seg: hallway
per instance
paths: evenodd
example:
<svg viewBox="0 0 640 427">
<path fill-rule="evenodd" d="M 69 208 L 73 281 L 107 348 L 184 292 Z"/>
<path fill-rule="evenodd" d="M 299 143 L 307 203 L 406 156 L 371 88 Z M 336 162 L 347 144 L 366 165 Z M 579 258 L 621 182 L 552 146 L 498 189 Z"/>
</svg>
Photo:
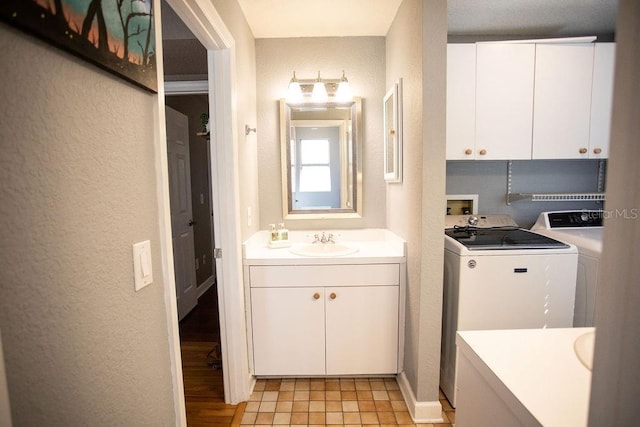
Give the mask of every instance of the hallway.
<svg viewBox="0 0 640 427">
<path fill-rule="evenodd" d="M 245 402 L 238 405 L 229 405 L 224 403 L 224 389 L 220 356 L 218 350 L 220 341 L 218 307 L 216 288 L 215 284 L 199 298 L 197 307 L 180 322 L 181 349 L 187 421 L 188 427 L 199 426 L 219 427 L 239 424 L 244 410 Z"/>
</svg>

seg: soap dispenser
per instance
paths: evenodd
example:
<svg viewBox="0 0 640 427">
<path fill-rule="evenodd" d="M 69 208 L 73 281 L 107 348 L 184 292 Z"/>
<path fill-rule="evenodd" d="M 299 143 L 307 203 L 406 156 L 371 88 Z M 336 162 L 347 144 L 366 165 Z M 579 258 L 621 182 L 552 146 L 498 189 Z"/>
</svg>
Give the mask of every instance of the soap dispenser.
<svg viewBox="0 0 640 427">
<path fill-rule="evenodd" d="M 285 224 L 284 223 L 280 223 L 279 225 L 278 236 L 279 234 L 279 239 L 284 241 L 288 240 L 288 229 L 285 228 Z"/>
</svg>

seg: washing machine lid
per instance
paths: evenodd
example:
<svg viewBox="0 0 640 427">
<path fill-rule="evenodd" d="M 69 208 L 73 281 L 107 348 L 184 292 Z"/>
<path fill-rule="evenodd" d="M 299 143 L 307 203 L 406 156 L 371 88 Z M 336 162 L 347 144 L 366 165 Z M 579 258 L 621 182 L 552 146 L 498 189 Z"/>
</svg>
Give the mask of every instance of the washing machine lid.
<svg viewBox="0 0 640 427">
<path fill-rule="evenodd" d="M 458 227 L 445 230 L 445 234 L 454 239 L 464 246 L 469 250 L 507 250 L 524 249 L 528 250 L 543 249 L 558 249 L 569 248 L 569 245 L 554 239 L 526 230 L 514 228 L 490 228 L 486 229 L 471 227 Z"/>
</svg>

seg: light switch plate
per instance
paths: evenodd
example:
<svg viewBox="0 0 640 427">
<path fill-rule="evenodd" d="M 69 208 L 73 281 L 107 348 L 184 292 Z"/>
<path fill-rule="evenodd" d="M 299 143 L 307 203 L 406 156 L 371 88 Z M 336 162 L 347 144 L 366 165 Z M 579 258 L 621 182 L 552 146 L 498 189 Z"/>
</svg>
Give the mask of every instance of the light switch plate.
<svg viewBox="0 0 640 427">
<path fill-rule="evenodd" d="M 140 242 L 133 245 L 134 283 L 136 292 L 153 282 L 151 253 L 150 240 Z"/>
</svg>

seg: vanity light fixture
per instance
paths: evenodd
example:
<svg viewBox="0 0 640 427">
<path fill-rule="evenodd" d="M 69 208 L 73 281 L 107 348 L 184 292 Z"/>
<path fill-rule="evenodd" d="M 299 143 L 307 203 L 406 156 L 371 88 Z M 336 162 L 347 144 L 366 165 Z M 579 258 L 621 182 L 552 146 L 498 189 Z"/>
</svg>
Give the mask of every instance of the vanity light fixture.
<svg viewBox="0 0 640 427">
<path fill-rule="evenodd" d="M 288 86 L 287 103 L 294 104 L 302 103 L 308 100 L 317 103 L 327 102 L 331 98 L 337 102 L 348 102 L 352 100 L 352 92 L 349 83 L 343 70 L 341 79 L 322 79 L 319 70 L 317 78 L 313 79 L 297 79 L 295 70 Z"/>
</svg>

